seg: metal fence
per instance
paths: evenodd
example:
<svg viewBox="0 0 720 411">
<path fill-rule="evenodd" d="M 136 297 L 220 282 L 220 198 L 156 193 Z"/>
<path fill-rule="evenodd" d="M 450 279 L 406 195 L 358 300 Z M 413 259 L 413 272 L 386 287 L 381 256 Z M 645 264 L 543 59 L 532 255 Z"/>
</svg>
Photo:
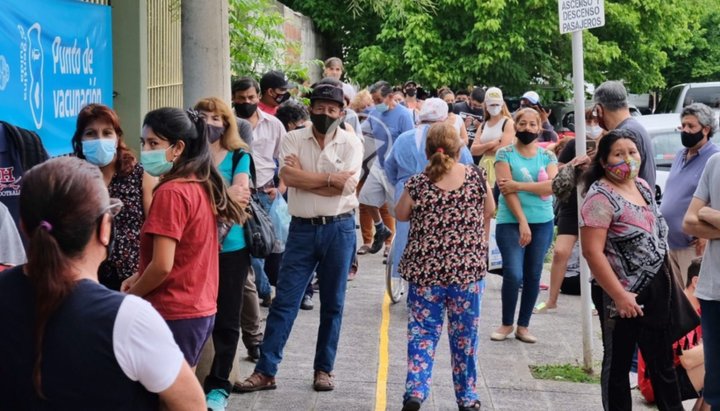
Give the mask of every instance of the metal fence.
<svg viewBox="0 0 720 411">
<path fill-rule="evenodd" d="M 181 0 L 147 0 L 148 33 L 148 111 L 156 108 L 169 106 L 174 107 L 183 107 L 183 83 L 181 45 L 181 25 L 180 6 Z"/>
</svg>

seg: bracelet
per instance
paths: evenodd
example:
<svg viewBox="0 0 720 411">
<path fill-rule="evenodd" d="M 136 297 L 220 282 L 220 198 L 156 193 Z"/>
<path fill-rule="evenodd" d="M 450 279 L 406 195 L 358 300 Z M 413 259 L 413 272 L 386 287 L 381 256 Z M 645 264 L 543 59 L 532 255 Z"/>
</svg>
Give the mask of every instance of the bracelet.
<svg viewBox="0 0 720 411">
<path fill-rule="evenodd" d="M 329 172 L 327 180 L 327 186 L 328 188 L 331 187 L 330 178 L 331 180 L 331 175 Z"/>
</svg>

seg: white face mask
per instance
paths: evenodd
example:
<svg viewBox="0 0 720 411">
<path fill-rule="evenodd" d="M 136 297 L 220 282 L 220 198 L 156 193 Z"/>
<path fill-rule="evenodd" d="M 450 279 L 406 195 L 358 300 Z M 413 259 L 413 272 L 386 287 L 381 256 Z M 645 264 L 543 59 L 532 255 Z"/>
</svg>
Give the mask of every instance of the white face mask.
<svg viewBox="0 0 720 411">
<path fill-rule="evenodd" d="M 488 109 L 488 113 L 492 116 L 496 116 L 500 114 L 502 109 L 502 107 L 498 105 L 498 106 L 492 105 L 494 106 L 488 106 L 487 111 Z"/>
<path fill-rule="evenodd" d="M 590 126 L 587 131 L 588 135 L 592 138 L 596 138 L 601 134 L 602 130 L 602 128 L 598 125 L 594 125 L 596 126 Z"/>
</svg>

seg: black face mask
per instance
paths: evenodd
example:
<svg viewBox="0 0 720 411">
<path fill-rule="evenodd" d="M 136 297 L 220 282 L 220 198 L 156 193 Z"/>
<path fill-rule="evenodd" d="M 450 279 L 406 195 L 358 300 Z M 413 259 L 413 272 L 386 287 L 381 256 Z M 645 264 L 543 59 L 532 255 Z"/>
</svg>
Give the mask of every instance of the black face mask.
<svg viewBox="0 0 720 411">
<path fill-rule="evenodd" d="M 704 137 L 702 129 L 696 133 L 681 132 L 681 141 L 683 145 L 687 148 L 691 148 L 698 144 Z"/>
<path fill-rule="evenodd" d="M 469 103 L 465 103 L 468 105 L 470 113 L 478 116 L 483 117 L 484 116 L 484 112 L 482 108 L 473 108 Z"/>
<path fill-rule="evenodd" d="M 285 92 L 287 93 L 277 95 L 274 100 L 277 104 L 281 104 L 286 101 L 290 98 L 290 94 L 289 92 Z"/>
<path fill-rule="evenodd" d="M 342 120 L 340 119 L 333 118 L 325 114 L 314 114 L 310 113 L 310 119 L 315 129 L 322 134 L 326 134 L 334 132 L 335 128 L 340 124 Z"/>
<path fill-rule="evenodd" d="M 516 137 L 522 144 L 527 145 L 531 143 L 533 141 L 538 138 L 538 134 L 527 131 L 517 131 L 516 133 Z"/>
<path fill-rule="evenodd" d="M 250 118 L 257 110 L 257 104 L 245 103 L 235 103 L 234 105 L 235 111 L 238 117 L 246 119 Z"/>
<path fill-rule="evenodd" d="M 454 111 L 454 103 L 447 103 L 448 107 L 448 113 L 453 113 Z"/>
<path fill-rule="evenodd" d="M 405 92 L 406 96 L 411 97 L 415 97 L 417 92 L 417 90 L 413 88 L 409 88 L 405 90 Z"/>
</svg>

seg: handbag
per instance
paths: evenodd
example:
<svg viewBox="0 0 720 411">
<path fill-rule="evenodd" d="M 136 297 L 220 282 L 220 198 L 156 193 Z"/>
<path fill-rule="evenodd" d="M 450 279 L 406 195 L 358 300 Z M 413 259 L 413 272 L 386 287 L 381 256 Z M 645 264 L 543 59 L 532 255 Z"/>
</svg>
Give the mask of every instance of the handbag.
<svg viewBox="0 0 720 411">
<path fill-rule="evenodd" d="M 267 212 L 262 206 L 256 193 L 252 193 L 250 199 L 248 206 L 248 217 L 243 227 L 246 245 L 251 256 L 257 258 L 266 258 L 272 253 L 276 242 L 275 233 L 271 219 Z M 250 168 L 253 187 L 257 187 L 256 175 L 254 161 L 250 155 Z"/>
</svg>

